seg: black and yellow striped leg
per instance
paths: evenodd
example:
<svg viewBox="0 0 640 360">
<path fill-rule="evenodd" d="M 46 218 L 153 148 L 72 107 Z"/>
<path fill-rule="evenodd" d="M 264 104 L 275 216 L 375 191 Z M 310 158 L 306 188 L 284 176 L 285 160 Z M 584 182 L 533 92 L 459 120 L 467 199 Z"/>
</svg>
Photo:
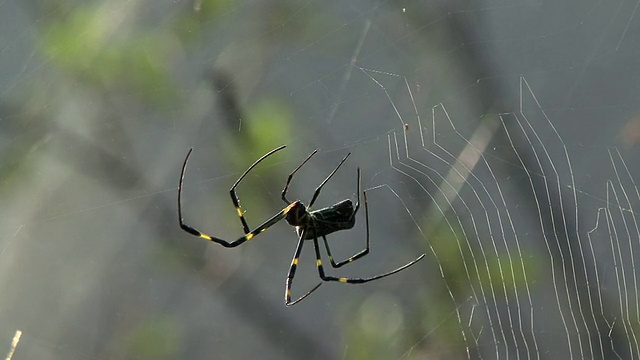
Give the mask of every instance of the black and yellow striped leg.
<svg viewBox="0 0 640 360">
<path fill-rule="evenodd" d="M 319 288 L 322 283 L 318 283 L 315 287 L 297 299 L 293 301 L 291 299 L 291 289 L 296 270 L 298 265 L 299 259 L 304 242 L 304 230 L 300 235 L 294 256 L 292 260 L 286 280 L 285 287 L 285 305 L 289 307 L 294 305 L 304 299 L 312 293 Z"/>
<path fill-rule="evenodd" d="M 265 231 L 271 226 L 285 218 L 286 214 L 290 211 L 293 205 L 287 206 L 275 215 L 253 230 L 249 230 L 241 211 L 237 197 L 232 196 L 234 203 L 237 207 L 238 213 L 245 229 L 245 235 L 233 241 L 229 241 L 201 232 L 194 227 L 187 225 L 184 221 L 182 211 L 182 190 L 184 178 L 188 161 L 193 149 L 190 149 L 186 157 L 182 167 L 178 188 L 178 218 L 181 229 L 193 235 L 209 241 L 215 242 L 225 247 L 235 247 L 251 239 L 257 235 Z M 245 171 L 232 187 L 232 192 L 234 192 L 235 188 L 246 175 L 247 173 L 268 156 L 284 148 L 284 145 L 268 153 L 259 159 Z"/>
<path fill-rule="evenodd" d="M 242 224 L 245 235 L 246 234 L 250 233 L 250 228 L 244 217 L 244 212 L 240 205 L 240 201 L 236 193 L 236 188 L 249 172 L 261 162 L 265 159 L 270 156 L 276 152 L 285 148 L 287 146 L 284 145 L 272 150 L 254 162 L 238 179 L 233 185 L 230 190 L 230 196 L 232 200 L 234 206 Z"/>
<path fill-rule="evenodd" d="M 314 236 L 313 241 L 316 255 L 318 272 L 320 277 L 323 281 L 334 281 L 343 283 L 358 284 L 364 283 L 375 280 L 380 279 L 392 275 L 405 269 L 413 265 L 425 257 L 426 254 L 423 254 L 414 260 L 392 271 L 371 277 L 365 278 L 357 278 L 337 277 L 326 275 L 323 268 L 317 236 Z"/>
<path fill-rule="evenodd" d="M 277 214 L 256 228 L 245 235 L 235 240 L 230 242 L 226 240 L 204 233 L 189 225 L 185 224 L 180 211 L 179 218 L 180 227 L 185 231 L 191 234 L 199 237 L 203 239 L 217 243 L 225 247 L 235 247 L 253 238 L 263 232 L 276 223 L 282 220 L 290 210 L 291 206 L 288 206 Z"/>
<path fill-rule="evenodd" d="M 363 257 L 369 253 L 369 238 L 367 235 L 367 243 L 366 248 L 346 259 L 338 262 L 335 262 L 331 253 L 326 236 L 323 236 L 324 243 L 330 262 L 333 268 L 339 268 L 346 264 L 350 263 L 354 261 Z"/>
</svg>

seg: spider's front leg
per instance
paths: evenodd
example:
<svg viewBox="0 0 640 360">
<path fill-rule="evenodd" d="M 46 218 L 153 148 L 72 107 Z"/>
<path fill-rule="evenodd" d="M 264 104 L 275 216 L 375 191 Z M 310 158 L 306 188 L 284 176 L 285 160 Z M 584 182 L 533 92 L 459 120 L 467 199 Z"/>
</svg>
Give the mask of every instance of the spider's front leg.
<svg viewBox="0 0 640 360">
<path fill-rule="evenodd" d="M 233 241 L 228 241 L 202 232 L 192 226 L 186 224 L 183 217 L 182 210 L 182 191 L 185 174 L 189 158 L 194 148 L 190 149 L 185 158 L 181 171 L 178 187 L 178 218 L 181 229 L 193 235 L 209 241 L 215 242 L 225 247 L 235 247 L 251 239 L 257 235 L 265 231 L 271 226 L 285 218 L 288 212 L 291 210 L 292 206 L 287 206 L 255 229 L 251 231 L 248 227 L 239 206 L 239 201 L 235 196 L 235 188 L 246 175 L 258 164 L 266 158 L 276 152 L 284 148 L 284 145 L 271 151 L 252 164 L 240 177 L 232 187 L 232 197 L 245 231 L 245 235 Z"/>
<path fill-rule="evenodd" d="M 236 192 L 236 188 L 249 172 L 261 162 L 276 152 L 285 148 L 286 144 L 272 150 L 254 162 L 238 179 L 231 188 L 229 193 L 238 216 L 242 224 L 245 235 L 251 232 L 250 228 L 247 222 L 244 217 L 244 212 L 240 205 L 240 201 L 238 197 Z"/>
</svg>

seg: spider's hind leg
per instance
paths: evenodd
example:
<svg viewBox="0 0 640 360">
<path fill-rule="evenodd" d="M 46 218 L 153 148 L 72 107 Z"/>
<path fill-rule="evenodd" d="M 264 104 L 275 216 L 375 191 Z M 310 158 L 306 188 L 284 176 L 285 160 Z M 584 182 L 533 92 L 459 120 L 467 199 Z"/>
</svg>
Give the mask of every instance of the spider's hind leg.
<svg viewBox="0 0 640 360">
<path fill-rule="evenodd" d="M 317 237 L 315 233 L 313 239 L 317 262 L 317 267 L 320 278 L 324 281 L 331 281 L 354 284 L 359 284 L 383 278 L 399 272 L 413 265 L 424 258 L 427 254 L 423 254 L 414 260 L 400 267 L 388 272 L 367 278 L 358 278 L 338 277 L 327 275 L 325 274 L 323 266 Z M 363 250 L 349 258 L 336 264 L 332 259 L 326 239 L 323 235 L 325 241 L 325 245 L 333 267 L 336 268 L 348 263 L 356 260 L 368 254 L 369 250 L 368 223 L 367 226 L 367 247 Z M 367 211 L 366 200 L 366 192 L 365 195 L 365 211 Z"/>
</svg>

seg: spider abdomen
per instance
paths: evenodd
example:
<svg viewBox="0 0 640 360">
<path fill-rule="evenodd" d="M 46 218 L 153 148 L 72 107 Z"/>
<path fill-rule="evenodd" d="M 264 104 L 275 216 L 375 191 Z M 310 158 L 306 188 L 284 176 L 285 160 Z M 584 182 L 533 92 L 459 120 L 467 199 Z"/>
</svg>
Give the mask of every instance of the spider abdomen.
<svg viewBox="0 0 640 360">
<path fill-rule="evenodd" d="M 309 213 L 311 220 L 309 223 L 304 226 L 299 226 L 297 229 L 298 233 L 306 228 L 304 239 L 313 239 L 315 234 L 316 237 L 325 236 L 334 232 L 353 228 L 355 224 L 354 207 L 352 201 L 347 199 L 328 207 L 313 211 Z"/>
</svg>

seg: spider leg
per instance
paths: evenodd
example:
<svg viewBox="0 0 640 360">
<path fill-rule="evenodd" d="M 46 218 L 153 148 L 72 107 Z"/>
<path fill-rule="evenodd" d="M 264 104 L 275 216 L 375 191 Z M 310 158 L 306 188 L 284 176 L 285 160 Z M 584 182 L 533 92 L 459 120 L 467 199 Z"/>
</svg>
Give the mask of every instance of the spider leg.
<svg viewBox="0 0 640 360">
<path fill-rule="evenodd" d="M 289 186 L 295 174 L 311 157 L 317 153 L 317 148 L 297 167 L 289 174 L 286 184 L 282 192 L 281 198 L 285 203 L 290 204 L 291 202 L 286 198 L 286 194 Z M 312 206 L 319 194 L 322 188 L 325 184 L 337 171 L 349 156 L 350 154 L 349 152 L 342 160 L 334 170 L 330 173 L 328 177 L 324 179 L 322 183 L 317 187 L 315 191 L 312 199 L 308 207 L 308 209 Z"/>
<path fill-rule="evenodd" d="M 364 283 L 375 280 L 380 279 L 392 275 L 401 271 L 413 265 L 425 257 L 426 254 L 423 254 L 414 260 L 394 270 L 385 273 L 370 277 L 364 278 L 360 278 L 338 277 L 326 275 L 323 268 L 317 236 L 315 236 L 315 230 L 313 239 L 314 245 L 317 261 L 317 265 L 318 271 L 320 278 L 324 281 L 334 281 L 343 283 L 358 284 Z M 364 256 L 363 252 L 362 252 L 353 256 L 355 257 L 357 256 L 361 257 Z"/>
<path fill-rule="evenodd" d="M 341 161 L 336 167 L 323 181 L 319 186 L 315 189 L 314 194 L 308 206 L 307 205 L 307 210 L 309 210 L 313 205 L 320 193 L 322 188 L 328 181 L 337 171 L 350 155 L 352 153 L 348 153 Z"/>
<path fill-rule="evenodd" d="M 304 233 L 307 231 L 302 231 L 300 235 L 294 256 L 292 260 L 286 280 L 285 287 L 285 304 L 287 307 L 292 306 L 296 304 L 304 299 L 316 290 L 322 285 L 322 282 L 318 283 L 315 287 L 297 299 L 293 301 L 291 299 L 291 289 L 293 281 L 297 267 L 299 259 L 304 242 Z"/>
<path fill-rule="evenodd" d="M 358 166 L 357 171 L 357 189 L 356 191 L 357 195 L 357 199 L 354 210 L 352 214 L 351 218 L 355 217 L 360 206 L 360 190 L 361 180 L 360 169 Z M 366 206 L 366 193 L 364 190 L 363 192 L 365 199 L 365 208 Z M 367 224 L 368 222 L 368 211 L 367 213 Z M 364 209 L 367 211 L 369 210 Z M 368 225 L 367 228 L 368 230 Z"/>
<path fill-rule="evenodd" d="M 181 229 L 195 236 L 197 236 L 203 239 L 217 243 L 225 247 L 235 247 L 251 239 L 257 235 L 265 231 L 271 226 L 285 218 L 287 213 L 292 209 L 292 204 L 286 207 L 259 226 L 253 230 L 245 231 L 245 235 L 233 241 L 229 241 L 201 232 L 195 228 L 185 223 L 182 212 L 182 190 L 184 178 L 188 161 L 193 149 L 190 149 L 186 157 L 182 167 L 178 188 L 178 218 Z M 244 176 L 258 163 L 269 155 L 283 148 L 283 146 L 272 151 L 260 159 L 249 168 L 234 185 L 234 188 Z"/>
<path fill-rule="evenodd" d="M 329 246 L 326 236 L 322 236 L 325 247 L 331 264 L 333 268 L 338 268 L 344 265 L 352 262 L 368 254 L 370 249 L 369 219 L 368 206 L 366 192 L 367 191 L 363 192 L 364 196 L 365 219 L 366 225 L 366 248 L 346 259 L 336 263 L 333 258 Z M 359 199 L 358 201 L 352 216 L 356 216 L 355 215 L 359 207 Z M 358 179 L 360 178 L 358 170 Z M 359 191 L 359 184 L 358 189 Z"/>
<path fill-rule="evenodd" d="M 289 174 L 286 184 L 282 192 L 281 197 L 284 202 L 291 205 L 291 201 L 289 201 L 286 197 L 287 192 L 290 184 L 294 175 L 311 157 L 316 154 L 318 150 L 316 149 L 299 165 Z"/>
<path fill-rule="evenodd" d="M 238 179 L 233 185 L 230 190 L 230 196 L 239 218 L 243 226 L 244 233 L 246 234 L 250 233 L 250 229 L 244 217 L 244 212 L 241 208 L 239 199 L 236 193 L 236 188 L 249 172 L 261 162 L 276 152 L 285 148 L 286 144 L 272 150 L 254 162 Z"/>
</svg>

